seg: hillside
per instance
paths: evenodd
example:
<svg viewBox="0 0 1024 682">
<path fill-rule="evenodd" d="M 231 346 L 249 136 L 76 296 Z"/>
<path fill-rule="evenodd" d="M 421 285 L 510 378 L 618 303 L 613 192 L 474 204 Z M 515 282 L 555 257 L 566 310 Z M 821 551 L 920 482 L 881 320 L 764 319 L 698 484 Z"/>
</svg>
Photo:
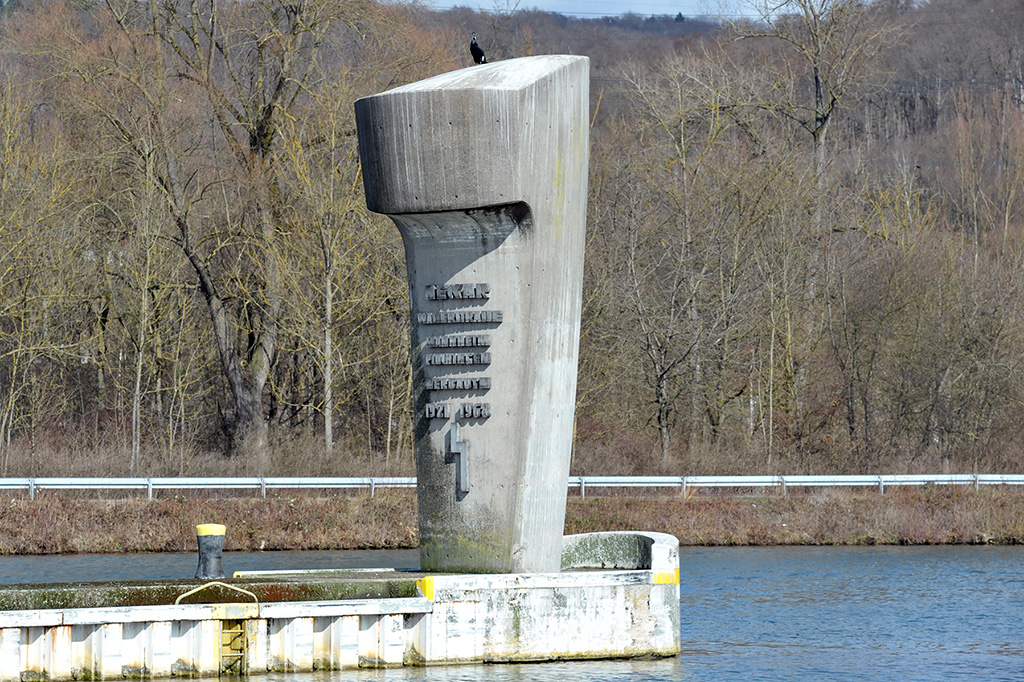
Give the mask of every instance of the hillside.
<svg viewBox="0 0 1024 682">
<path fill-rule="evenodd" d="M 21 0 L 0 10 L 0 302 L 0 476 L 171 474 L 361 475 L 411 473 L 411 390 L 403 250 L 393 225 L 365 210 L 351 107 L 355 98 L 469 64 L 468 37 L 475 32 L 492 60 L 554 52 L 588 55 L 592 60 L 590 194 L 574 473 L 837 473 L 1020 471 L 1024 345 L 1024 53 L 1019 40 L 1024 1 L 932 0 L 927 2 L 830 0 L 810 20 L 797 0 L 763 22 L 718 23 L 695 17 L 579 19 L 538 12 L 491 15 L 464 9 L 436 12 L 414 4 L 313 0 L 304 4 L 207 2 L 193 14 L 190 5 Z"/>
</svg>

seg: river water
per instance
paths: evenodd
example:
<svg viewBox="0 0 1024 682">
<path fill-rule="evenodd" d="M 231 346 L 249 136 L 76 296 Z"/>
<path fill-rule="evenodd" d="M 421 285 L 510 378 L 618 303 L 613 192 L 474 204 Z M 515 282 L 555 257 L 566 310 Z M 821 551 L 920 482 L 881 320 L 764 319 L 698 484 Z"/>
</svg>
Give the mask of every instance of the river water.
<svg viewBox="0 0 1024 682">
<path fill-rule="evenodd" d="M 792 682 L 887 681 L 1024 681 L 1024 547 L 813 547 L 809 548 L 685 548 L 681 550 L 682 655 L 669 660 L 556 663 L 358 671 L 260 676 L 269 682 L 386 682 L 433 681 L 540 682 L 781 681 Z M 0 583 L 192 577 L 197 560 L 193 553 L 116 556 L 0 557 Z M 296 552 L 224 553 L 225 571 L 280 568 L 377 567 L 416 568 L 419 559 L 416 551 L 362 551 L 358 552 Z"/>
</svg>

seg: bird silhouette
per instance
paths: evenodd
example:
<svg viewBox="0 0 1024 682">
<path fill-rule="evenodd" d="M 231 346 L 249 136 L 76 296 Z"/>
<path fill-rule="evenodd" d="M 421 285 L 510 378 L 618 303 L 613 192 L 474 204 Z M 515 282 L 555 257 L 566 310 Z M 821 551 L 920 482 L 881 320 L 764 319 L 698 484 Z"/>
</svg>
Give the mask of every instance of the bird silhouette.
<svg viewBox="0 0 1024 682">
<path fill-rule="evenodd" d="M 470 51 L 475 64 L 486 64 L 486 58 L 483 50 L 479 45 L 475 34 L 474 32 L 470 45 Z"/>
</svg>

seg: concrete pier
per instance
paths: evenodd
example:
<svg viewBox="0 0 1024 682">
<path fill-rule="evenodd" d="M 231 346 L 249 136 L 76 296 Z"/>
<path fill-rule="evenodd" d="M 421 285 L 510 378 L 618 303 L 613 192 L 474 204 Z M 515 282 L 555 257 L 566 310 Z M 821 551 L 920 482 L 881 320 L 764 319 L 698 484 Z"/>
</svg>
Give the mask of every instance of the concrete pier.
<svg viewBox="0 0 1024 682">
<path fill-rule="evenodd" d="M 356 116 L 368 208 L 391 216 L 401 232 L 406 252 L 411 307 L 421 563 L 425 570 L 460 572 L 551 572 L 559 569 L 575 404 L 588 163 L 589 61 L 584 57 L 546 56 L 509 60 L 448 73 L 356 101 Z"/>
<path fill-rule="evenodd" d="M 396 666 L 676 655 L 680 646 L 678 542 L 671 536 L 654 533 L 601 533 L 567 537 L 562 571 L 553 573 L 460 575 L 397 571 L 249 572 L 221 582 L 169 581 L 127 584 L 24 585 L 0 588 L 0 681 L 210 677 L 225 673 L 250 674 Z"/>
</svg>

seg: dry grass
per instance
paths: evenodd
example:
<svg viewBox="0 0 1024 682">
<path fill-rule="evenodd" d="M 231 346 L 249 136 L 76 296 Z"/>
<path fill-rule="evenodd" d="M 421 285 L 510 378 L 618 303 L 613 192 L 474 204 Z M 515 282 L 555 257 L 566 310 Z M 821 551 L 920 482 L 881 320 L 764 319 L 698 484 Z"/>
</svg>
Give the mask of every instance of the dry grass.
<svg viewBox="0 0 1024 682">
<path fill-rule="evenodd" d="M 228 529 L 225 547 L 229 550 L 396 548 L 416 547 L 417 540 L 415 498 L 411 493 L 384 491 L 371 498 L 365 495 L 324 498 L 312 496 L 218 499 L 179 496 L 150 502 L 134 499 L 100 501 L 43 495 L 32 501 L 22 498 L 10 499 L 0 517 L 0 554 L 107 553 L 111 552 L 186 551 L 195 550 L 195 526 L 200 523 L 225 523 Z"/>
<path fill-rule="evenodd" d="M 569 498 L 565 533 L 639 529 L 672 533 L 685 545 L 1024 543 L 1024 492 L 1011 488 L 974 490 L 938 487 L 920 490 L 892 490 L 881 496 L 876 492 L 832 491 L 756 497 L 696 496 Z M 369 495 L 300 495 L 219 499 L 200 496 L 179 496 L 148 502 L 140 499 L 100 500 L 43 492 L 33 501 L 21 497 L 8 499 L 0 516 L 0 554 L 30 554 L 100 552 L 191 551 L 195 548 L 194 525 L 216 521 L 227 525 L 227 550 L 410 548 L 418 543 L 415 495 L 412 491 L 391 490 Z"/>
<path fill-rule="evenodd" d="M 566 526 L 566 533 L 605 530 L 643 529 L 674 534 L 685 545 L 894 544 L 933 544 L 1024 543 L 1024 492 L 1008 488 L 976 491 L 945 487 L 920 490 L 892 490 L 881 496 L 876 492 L 832 491 L 786 495 L 776 494 L 757 498 L 704 496 L 646 499 L 618 497 L 573 500 Z"/>
<path fill-rule="evenodd" d="M 0 453 L 0 475 L 10 477 L 163 477 L 309 476 L 407 476 L 416 475 L 412 454 L 407 448 L 389 453 L 372 450 L 363 442 L 354 438 L 339 442 L 329 453 L 317 434 L 310 432 L 288 432 L 287 436 L 272 441 L 268 454 L 262 458 L 231 455 L 185 443 L 169 451 L 165 448 L 144 448 L 136 470 L 130 467 L 131 448 L 125 443 L 109 442 L 97 445 L 78 433 L 64 434 L 53 431 L 42 430 L 29 439 L 17 440 Z"/>
</svg>

